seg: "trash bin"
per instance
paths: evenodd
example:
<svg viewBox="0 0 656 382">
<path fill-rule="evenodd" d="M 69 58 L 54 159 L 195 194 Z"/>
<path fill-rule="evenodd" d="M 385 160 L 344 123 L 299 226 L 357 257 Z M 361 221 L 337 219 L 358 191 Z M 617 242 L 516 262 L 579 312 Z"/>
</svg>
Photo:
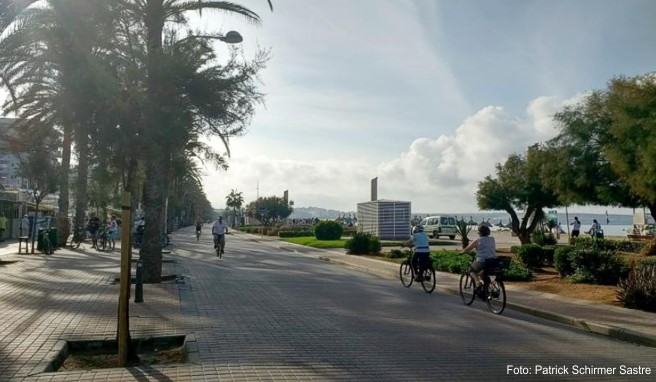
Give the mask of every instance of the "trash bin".
<svg viewBox="0 0 656 382">
<path fill-rule="evenodd" d="M 39 251 L 42 251 L 44 247 L 43 245 L 44 235 L 44 231 L 41 229 L 38 230 L 37 239 L 37 248 L 35 248 Z"/>
<path fill-rule="evenodd" d="M 52 248 L 58 248 L 58 232 L 56 228 L 50 228 L 49 234 L 49 238 L 51 245 Z"/>
</svg>

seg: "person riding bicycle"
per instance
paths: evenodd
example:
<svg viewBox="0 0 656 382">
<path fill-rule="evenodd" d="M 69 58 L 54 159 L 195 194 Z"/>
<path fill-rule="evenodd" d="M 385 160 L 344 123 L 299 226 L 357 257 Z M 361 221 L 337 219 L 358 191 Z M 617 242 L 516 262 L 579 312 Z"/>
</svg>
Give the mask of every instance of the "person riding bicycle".
<svg viewBox="0 0 656 382">
<path fill-rule="evenodd" d="M 415 281 L 421 282 L 423 278 L 423 272 L 428 266 L 429 257 L 430 253 L 429 240 L 421 225 L 414 226 L 412 237 L 406 242 L 407 245 L 416 247 L 412 260 L 412 266 L 415 271 L 416 276 Z"/>
<path fill-rule="evenodd" d="M 198 217 L 195 222 L 196 232 L 197 236 L 200 236 L 200 234 L 202 227 L 202 220 Z"/>
<path fill-rule="evenodd" d="M 228 227 L 223 221 L 223 217 L 219 217 L 214 223 L 212 227 L 212 232 L 214 239 L 214 249 L 220 248 L 220 253 L 223 254 L 225 245 L 225 235 L 228 231 Z M 219 255 L 217 252 L 217 256 Z"/>
<path fill-rule="evenodd" d="M 494 237 L 490 237 L 490 228 L 481 224 L 478 229 L 479 238 L 476 239 L 465 248 L 461 252 L 466 253 L 476 248 L 476 257 L 470 266 L 470 274 L 478 287 L 481 287 L 484 283 L 480 280 L 479 273 L 485 269 L 486 263 L 489 264 L 491 259 L 496 259 L 496 245 Z"/>
</svg>

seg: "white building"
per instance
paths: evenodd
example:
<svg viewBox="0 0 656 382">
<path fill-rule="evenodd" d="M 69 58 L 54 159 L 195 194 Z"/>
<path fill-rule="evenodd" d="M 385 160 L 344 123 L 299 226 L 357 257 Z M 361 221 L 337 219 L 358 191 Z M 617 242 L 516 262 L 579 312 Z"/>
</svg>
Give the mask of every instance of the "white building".
<svg viewBox="0 0 656 382">
<path fill-rule="evenodd" d="M 357 204 L 358 231 L 368 233 L 381 239 L 394 240 L 404 240 L 409 238 L 411 234 L 411 202 L 405 201 L 383 200 L 375 200 Z"/>
</svg>

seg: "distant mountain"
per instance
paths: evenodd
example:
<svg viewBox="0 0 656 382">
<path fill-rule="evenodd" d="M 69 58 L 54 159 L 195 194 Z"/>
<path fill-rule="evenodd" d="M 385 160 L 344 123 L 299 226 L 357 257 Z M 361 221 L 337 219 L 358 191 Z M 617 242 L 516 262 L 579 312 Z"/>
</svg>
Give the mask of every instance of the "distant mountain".
<svg viewBox="0 0 656 382">
<path fill-rule="evenodd" d="M 288 217 L 297 219 L 304 218 L 334 219 L 344 215 L 348 216 L 350 212 L 352 216 L 356 213 L 353 211 L 346 211 L 348 212 L 327 209 L 315 207 L 294 207 L 294 212 Z"/>
</svg>

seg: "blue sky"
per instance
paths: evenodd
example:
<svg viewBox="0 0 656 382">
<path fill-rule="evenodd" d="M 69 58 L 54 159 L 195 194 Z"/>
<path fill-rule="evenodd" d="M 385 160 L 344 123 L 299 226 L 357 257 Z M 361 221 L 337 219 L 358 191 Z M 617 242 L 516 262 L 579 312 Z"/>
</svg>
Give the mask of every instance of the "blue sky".
<svg viewBox="0 0 656 382">
<path fill-rule="evenodd" d="M 274 13 L 269 11 L 265 0 L 241 2 L 260 14 L 264 23 L 257 27 L 231 15 L 203 13 L 202 19 L 194 18 L 195 27 L 218 31 L 238 30 L 244 37 L 244 55 L 251 58 L 257 48 L 271 49 L 271 60 L 261 75 L 261 89 L 267 96 L 244 136 L 232 139 L 229 171 L 205 170 L 204 186 L 210 200 L 217 209 L 225 206 L 225 197 L 232 188 L 242 192 L 247 203 L 256 198 L 258 181 L 260 196 L 280 195 L 287 189 L 296 207 L 313 206 L 355 211 L 357 203 L 368 200 L 370 178 L 379 177 L 379 198 L 409 200 L 416 212 L 476 212 L 475 196 L 477 182 L 494 171 L 494 164 L 531 144 L 551 138 L 558 132 L 549 117 L 592 89 L 602 89 L 613 76 L 643 74 L 654 70 L 656 61 L 656 2 L 631 0 L 619 1 L 589 0 L 522 1 L 344 0 L 274 0 Z"/>
</svg>

